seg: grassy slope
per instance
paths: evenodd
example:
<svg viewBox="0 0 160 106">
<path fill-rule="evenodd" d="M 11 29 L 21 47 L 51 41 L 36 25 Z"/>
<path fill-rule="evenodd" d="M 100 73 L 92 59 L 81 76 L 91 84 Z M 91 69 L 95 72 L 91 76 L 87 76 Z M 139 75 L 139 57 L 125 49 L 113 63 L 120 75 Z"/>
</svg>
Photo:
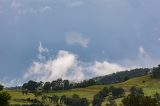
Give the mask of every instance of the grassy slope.
<svg viewBox="0 0 160 106">
<path fill-rule="evenodd" d="M 159 92 L 160 94 L 160 79 L 152 79 L 148 76 L 142 76 L 144 77 L 140 77 L 134 78 L 122 83 L 112 84 L 113 86 L 118 87 L 123 87 L 128 94 L 128 92 L 131 86 L 135 86 L 143 88 L 143 89 L 145 93 L 145 95 L 151 95 L 157 92 Z M 58 91 L 56 92 L 47 93 L 44 95 L 51 95 L 55 94 L 60 96 L 63 95 L 72 96 L 73 94 L 77 94 L 81 96 L 82 97 L 86 97 L 91 103 L 93 96 L 94 95 L 104 87 L 108 87 L 112 85 L 94 85 L 96 86 L 92 86 L 85 88 L 80 88 L 69 90 Z M 11 94 L 12 98 L 11 103 L 14 103 L 14 99 L 19 98 L 34 98 L 34 95 L 30 94 L 26 96 L 24 96 L 20 93 L 22 92 L 16 91 L 7 91 Z M 121 99 L 118 99 L 117 102 L 120 103 Z M 145 81 L 145 83 L 142 82 Z"/>
</svg>

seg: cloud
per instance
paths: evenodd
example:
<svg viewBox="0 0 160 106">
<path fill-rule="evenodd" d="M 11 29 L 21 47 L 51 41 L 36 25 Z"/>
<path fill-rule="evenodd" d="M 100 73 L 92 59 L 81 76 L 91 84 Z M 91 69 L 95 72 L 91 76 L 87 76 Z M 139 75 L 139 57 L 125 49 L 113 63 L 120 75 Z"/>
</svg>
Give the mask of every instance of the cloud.
<svg viewBox="0 0 160 106">
<path fill-rule="evenodd" d="M 126 68 L 119 65 L 115 63 L 110 63 L 107 61 L 100 62 L 96 61 L 95 61 L 94 65 L 90 67 L 90 71 L 91 69 L 95 74 L 96 76 L 100 76 L 109 74 L 114 73 L 120 71 L 125 71 L 126 69 Z"/>
<path fill-rule="evenodd" d="M 49 50 L 48 49 L 43 47 L 41 42 L 40 40 L 38 49 L 39 53 L 48 52 Z"/>
<path fill-rule="evenodd" d="M 45 54 L 46 54 L 50 51 L 46 48 L 45 49 L 40 41 L 39 44 L 38 50 L 39 54 L 37 56 L 40 61 L 45 61 L 46 60 L 46 56 L 42 55 Z"/>
<path fill-rule="evenodd" d="M 35 9 L 31 7 L 27 7 L 27 8 L 20 9 L 16 12 L 20 15 L 33 14 L 37 14 L 38 11 Z"/>
<path fill-rule="evenodd" d="M 24 79 L 29 78 L 35 78 L 35 80 L 50 81 L 51 81 L 58 78 L 63 78 L 73 80 L 77 80 L 73 78 L 75 77 L 73 76 L 75 76 L 77 72 L 80 73 L 81 73 L 81 71 L 79 67 L 78 69 L 77 63 L 77 59 L 76 55 L 73 54 L 68 52 L 69 51 L 60 50 L 57 54 L 55 58 L 50 59 L 43 63 L 41 62 L 35 61 L 29 69 L 29 71 L 24 75 Z M 75 70 L 77 69 L 78 71 Z M 79 78 L 82 79 L 84 78 Z M 81 76 L 83 76 L 82 74 Z M 76 71 L 73 71 L 74 70 Z"/>
<path fill-rule="evenodd" d="M 49 6 L 45 6 L 39 9 L 41 10 L 38 10 L 42 13 L 44 13 L 53 9 Z"/>
<path fill-rule="evenodd" d="M 16 15 L 22 15 L 31 14 L 35 14 L 44 13 L 51 10 L 53 8 L 47 5 L 45 5 L 34 8 L 30 5 L 29 6 L 29 2 L 19 1 L 12 1 L 10 5 L 11 9 L 13 10 Z"/>
<path fill-rule="evenodd" d="M 115 63 L 107 61 L 108 60 L 103 61 L 99 61 L 95 60 L 94 62 L 85 62 L 80 60 L 77 55 L 68 51 L 62 50 L 60 50 L 48 59 L 46 59 L 43 61 L 41 61 L 42 59 L 35 60 L 27 70 L 24 74 L 22 78 L 18 79 L 13 79 L 4 85 L 11 86 L 19 85 L 29 80 L 42 81 L 46 82 L 47 81 L 52 81 L 57 79 L 58 78 L 68 79 L 68 80 L 76 82 L 83 81 L 81 80 L 87 79 L 98 76 L 101 76 L 117 72 L 122 71 L 123 71 L 135 68 L 146 67 L 156 66 L 159 61 L 151 58 L 142 46 L 139 46 L 138 50 L 138 54 L 137 58 L 130 60 L 122 60 L 119 62 Z M 45 57 L 47 57 L 45 53 L 51 51 L 43 47 L 41 41 L 38 48 L 40 54 Z M 7 82 L 6 79 L 5 82 Z"/>
<path fill-rule="evenodd" d="M 73 1 L 68 3 L 68 7 L 72 7 L 70 8 L 74 7 L 84 4 L 84 2 L 82 1 L 77 0 L 79 1 Z"/>
<path fill-rule="evenodd" d="M 18 2 L 14 0 L 11 2 L 11 7 L 12 9 L 19 8 L 23 7 L 25 5 L 20 2 Z"/>
<path fill-rule="evenodd" d="M 141 57 L 146 58 L 148 56 L 143 47 L 141 45 L 139 48 L 139 52 L 140 56 L 143 56 Z"/>
<path fill-rule="evenodd" d="M 32 64 L 26 72 L 23 77 L 23 80 L 30 80 L 30 79 L 38 81 L 51 81 L 56 79 L 59 78 L 67 79 L 71 81 L 82 81 L 82 80 L 97 76 L 99 76 L 114 73 L 112 72 L 122 71 L 126 69 L 126 68 L 119 65 L 115 63 L 107 62 L 109 61 L 105 61 L 99 62 L 101 61 L 89 62 L 84 62 L 79 60 L 77 55 L 65 50 L 61 50 L 54 54 L 53 58 L 51 58 L 47 60 L 44 62 L 38 60 L 33 62 Z M 40 43 L 41 46 L 40 47 L 43 45 Z"/>
<path fill-rule="evenodd" d="M 87 38 L 83 37 L 84 36 L 80 33 L 74 32 L 70 32 L 72 33 L 68 33 L 66 36 L 66 41 L 68 45 L 71 45 L 78 44 L 83 47 L 87 48 L 89 43 L 89 40 Z"/>
<path fill-rule="evenodd" d="M 10 80 L 9 78 L 5 77 L 1 80 L 0 84 L 4 85 L 6 87 L 11 87 L 20 86 L 24 83 L 22 79 L 14 79 Z"/>
<path fill-rule="evenodd" d="M 144 68 L 148 67 L 149 68 L 157 66 L 160 62 L 160 60 L 152 57 L 153 56 L 150 56 L 144 48 L 143 46 L 139 46 L 138 49 L 138 54 L 135 58 L 131 59 L 128 59 L 120 60 L 118 63 L 131 69 L 136 68 Z"/>
</svg>

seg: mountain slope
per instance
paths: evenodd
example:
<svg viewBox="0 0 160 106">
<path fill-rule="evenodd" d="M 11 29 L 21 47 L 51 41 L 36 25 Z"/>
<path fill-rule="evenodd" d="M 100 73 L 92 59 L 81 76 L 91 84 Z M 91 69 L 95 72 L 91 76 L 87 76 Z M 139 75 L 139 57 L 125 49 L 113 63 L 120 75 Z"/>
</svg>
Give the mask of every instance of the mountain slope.
<svg viewBox="0 0 160 106">
<path fill-rule="evenodd" d="M 81 96 L 81 97 L 85 97 L 91 102 L 94 95 L 102 89 L 102 88 L 111 86 L 112 85 L 116 87 L 123 87 L 125 90 L 127 95 L 129 92 L 130 87 L 134 86 L 141 87 L 144 91 L 145 95 L 152 95 L 156 93 L 157 92 L 159 92 L 160 94 L 160 79 L 153 79 L 149 77 L 151 76 L 141 76 L 143 77 L 139 77 L 133 78 L 121 83 L 110 84 L 102 85 L 97 85 L 84 88 L 79 88 L 68 90 L 64 90 L 52 92 L 46 93 L 43 95 L 48 95 L 48 96 L 50 95 L 51 96 L 55 94 L 59 96 L 64 95 L 68 96 L 72 96 L 73 94 L 77 94 Z M 11 101 L 13 104 L 15 99 L 23 98 L 27 98 L 29 97 L 34 98 L 33 94 L 30 94 L 26 96 L 27 95 L 21 95 L 23 94 L 19 91 L 7 91 L 12 95 L 12 99 Z M 115 101 L 119 104 L 120 103 L 122 98 L 118 99 Z M 107 102 L 105 101 L 103 104 L 104 104 Z M 16 103 L 18 103 L 17 101 Z M 18 95 L 20 96 L 17 96 Z"/>
</svg>

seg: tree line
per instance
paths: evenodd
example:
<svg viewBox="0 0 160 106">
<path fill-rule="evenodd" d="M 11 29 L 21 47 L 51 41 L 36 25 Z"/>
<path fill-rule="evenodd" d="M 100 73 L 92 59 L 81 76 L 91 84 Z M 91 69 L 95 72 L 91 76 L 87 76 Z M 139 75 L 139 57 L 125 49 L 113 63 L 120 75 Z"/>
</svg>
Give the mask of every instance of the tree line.
<svg viewBox="0 0 160 106">
<path fill-rule="evenodd" d="M 76 88 L 82 88 L 94 85 L 96 84 L 95 80 L 91 79 L 89 80 L 85 80 L 81 82 L 77 83 L 72 83 L 68 81 L 70 80 L 66 80 L 59 79 L 55 80 L 51 82 L 47 82 L 43 83 L 42 81 L 38 82 L 34 81 L 31 80 L 26 83 L 25 82 L 22 86 L 22 90 L 26 90 L 30 92 L 33 92 L 37 90 L 43 90 L 41 91 L 45 92 L 60 90 L 66 90 Z"/>
<path fill-rule="evenodd" d="M 133 69 L 129 71 L 125 71 L 117 72 L 112 74 L 99 77 L 93 78 L 94 79 L 95 79 L 98 84 L 107 84 L 118 83 L 126 81 L 129 79 L 136 77 L 138 77 L 146 75 L 150 72 L 151 69 L 149 68 L 135 68 L 137 69 Z"/>
</svg>

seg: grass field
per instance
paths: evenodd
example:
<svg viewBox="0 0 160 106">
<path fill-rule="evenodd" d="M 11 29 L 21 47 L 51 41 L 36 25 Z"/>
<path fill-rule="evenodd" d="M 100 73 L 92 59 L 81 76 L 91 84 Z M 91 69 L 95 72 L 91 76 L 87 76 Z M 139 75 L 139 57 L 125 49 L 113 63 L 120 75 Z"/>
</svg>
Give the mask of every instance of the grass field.
<svg viewBox="0 0 160 106">
<path fill-rule="evenodd" d="M 134 78 L 122 83 L 112 84 L 113 86 L 118 87 L 123 87 L 125 90 L 127 95 L 129 92 L 130 87 L 134 86 L 141 87 L 144 91 L 145 95 L 152 95 L 156 93 L 157 92 L 159 92 L 160 94 L 160 79 L 152 79 L 148 76 L 142 76 L 144 77 L 140 77 Z M 108 87 L 112 85 L 111 84 L 109 85 L 98 85 L 92 86 L 85 88 L 80 88 L 69 90 L 65 90 L 53 92 L 42 94 L 45 95 L 52 96 L 54 94 L 61 96 L 61 95 L 72 96 L 73 94 L 77 94 L 81 97 L 85 97 L 91 102 L 94 95 L 104 87 Z M 29 93 L 27 96 L 23 95 L 22 94 L 20 91 L 7 91 L 12 97 L 11 102 L 10 100 L 11 104 L 19 103 L 17 104 L 27 104 L 24 102 L 16 101 L 14 100 L 18 99 L 35 98 L 33 94 Z M 120 98 L 115 101 L 119 104 L 120 104 L 122 98 Z M 107 102 L 105 101 L 103 104 L 104 104 Z"/>
</svg>

